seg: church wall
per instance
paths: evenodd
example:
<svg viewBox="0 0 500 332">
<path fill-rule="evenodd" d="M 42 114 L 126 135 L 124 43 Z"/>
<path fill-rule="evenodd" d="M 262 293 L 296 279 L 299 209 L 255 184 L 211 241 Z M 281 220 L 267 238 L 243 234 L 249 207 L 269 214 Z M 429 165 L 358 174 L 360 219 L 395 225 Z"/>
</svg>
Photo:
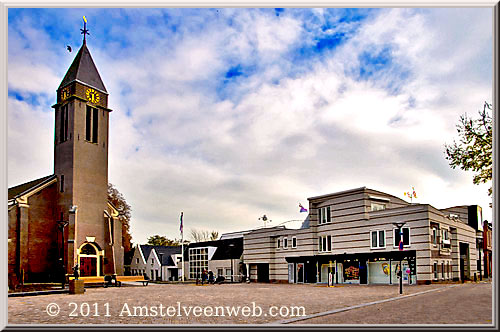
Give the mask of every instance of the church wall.
<svg viewBox="0 0 500 332">
<path fill-rule="evenodd" d="M 9 286 L 11 287 L 17 283 L 17 276 L 16 271 L 17 269 L 16 258 L 18 254 L 17 252 L 18 234 L 18 210 L 17 206 L 14 206 L 8 210 L 8 264 Z"/>
<path fill-rule="evenodd" d="M 114 241 L 114 247 L 116 267 L 116 274 L 120 275 L 124 275 L 124 269 L 123 265 L 124 259 L 124 250 L 122 240 L 122 225 L 121 221 L 117 218 L 115 218 L 114 227 L 115 240 Z"/>
<path fill-rule="evenodd" d="M 58 257 L 58 240 L 61 241 L 60 234 L 57 225 L 57 213 L 54 202 L 56 201 L 57 193 L 57 182 L 29 197 L 28 202 L 28 246 L 27 265 L 27 273 L 25 276 L 25 281 L 48 281 L 59 272 Z"/>
</svg>

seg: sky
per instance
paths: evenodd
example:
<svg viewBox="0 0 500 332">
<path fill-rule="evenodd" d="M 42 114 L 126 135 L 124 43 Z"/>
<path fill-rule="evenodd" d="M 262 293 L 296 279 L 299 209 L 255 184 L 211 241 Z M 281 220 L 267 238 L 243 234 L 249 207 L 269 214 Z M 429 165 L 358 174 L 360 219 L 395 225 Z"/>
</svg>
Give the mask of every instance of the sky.
<svg viewBox="0 0 500 332">
<path fill-rule="evenodd" d="M 56 103 L 56 91 L 82 42 L 83 14 L 88 21 L 87 45 L 109 94 L 110 121 L 109 156 L 109 180 L 124 196 L 132 209 L 131 231 L 134 243 L 145 243 L 148 237 L 156 234 L 179 239 L 179 215 L 183 210 L 185 235 L 187 239 L 191 229 L 225 232 L 245 230 L 263 226 L 259 218 L 265 214 L 271 221 L 268 226 L 282 224 L 298 228 L 306 213 L 299 213 L 299 202 L 307 208 L 309 197 L 366 186 L 408 200 L 402 193 L 414 187 L 418 197 L 412 201 L 442 208 L 459 205 L 481 204 L 485 220 L 491 220 L 490 197 L 486 194 L 490 184 L 473 185 L 471 172 L 450 168 L 444 154 L 444 145 L 458 138 L 456 127 L 462 114 L 476 115 L 486 101 L 492 102 L 492 8 L 394 8 L 356 9 L 334 8 L 190 8 L 36 9 L 8 8 L 8 187 L 53 174 L 54 111 L 50 106 Z"/>
</svg>

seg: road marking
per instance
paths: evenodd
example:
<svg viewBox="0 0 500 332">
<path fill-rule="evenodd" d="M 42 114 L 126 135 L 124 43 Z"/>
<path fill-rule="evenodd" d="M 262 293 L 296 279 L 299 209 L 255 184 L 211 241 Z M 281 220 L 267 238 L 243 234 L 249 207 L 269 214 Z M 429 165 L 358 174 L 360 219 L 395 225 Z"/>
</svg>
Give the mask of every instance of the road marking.
<svg viewBox="0 0 500 332">
<path fill-rule="evenodd" d="M 292 318 L 270 323 L 271 325 L 278 324 L 288 324 L 296 322 L 310 319 L 337 313 L 351 310 L 368 306 L 388 302 L 403 299 L 432 292 L 439 291 L 443 291 L 443 290 L 459 286 L 462 284 L 455 284 L 441 288 L 437 288 L 406 295 L 399 296 L 391 298 L 375 301 L 347 307 L 332 310 L 313 314 L 305 316 Z"/>
</svg>

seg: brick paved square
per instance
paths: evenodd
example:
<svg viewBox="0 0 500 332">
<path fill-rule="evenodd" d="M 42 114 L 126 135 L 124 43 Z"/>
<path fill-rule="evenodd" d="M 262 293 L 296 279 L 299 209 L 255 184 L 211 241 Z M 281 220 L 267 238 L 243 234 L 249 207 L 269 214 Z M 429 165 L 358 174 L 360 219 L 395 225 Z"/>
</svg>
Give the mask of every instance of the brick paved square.
<svg viewBox="0 0 500 332">
<path fill-rule="evenodd" d="M 291 318 L 290 316 L 282 317 L 276 311 L 277 317 L 271 317 L 268 310 L 272 306 L 288 306 L 303 306 L 307 315 L 399 296 L 397 286 L 386 286 L 345 285 L 337 287 L 329 287 L 308 284 L 300 285 L 253 283 L 249 284 L 231 284 L 200 286 L 189 284 L 151 284 L 146 287 L 88 288 L 83 295 L 60 294 L 24 297 L 12 297 L 8 299 L 8 324 L 161 324 L 251 324 L 274 323 Z M 206 307 L 227 306 L 248 306 L 252 308 L 253 302 L 264 311 L 259 317 L 243 317 L 242 312 L 237 316 L 217 316 L 207 317 L 202 314 L 198 317 L 191 311 L 189 317 L 183 312 L 172 317 L 167 316 L 166 307 L 171 306 L 178 307 L 177 301 L 183 307 L 196 306 Z M 416 285 L 403 288 L 405 296 L 428 290 L 438 290 L 436 294 L 443 294 L 450 285 Z M 52 316 L 47 313 L 47 306 L 53 302 L 61 309 L 57 315 Z M 144 308 L 134 314 L 133 306 L 140 307 L 146 306 L 148 311 Z M 164 317 L 159 316 L 159 306 L 164 305 Z M 472 283 L 456 287 L 473 287 Z M 156 317 L 152 307 L 156 307 Z M 424 295 L 416 295 L 414 299 Z M 329 324 L 335 324 L 330 320 Z"/>
</svg>

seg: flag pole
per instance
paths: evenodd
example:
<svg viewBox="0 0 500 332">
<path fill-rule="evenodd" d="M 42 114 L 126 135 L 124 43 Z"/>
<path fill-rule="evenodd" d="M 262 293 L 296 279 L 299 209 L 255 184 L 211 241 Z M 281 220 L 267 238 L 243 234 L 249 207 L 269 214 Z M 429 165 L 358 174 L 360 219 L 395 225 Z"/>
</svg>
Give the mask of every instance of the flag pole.
<svg viewBox="0 0 500 332">
<path fill-rule="evenodd" d="M 181 281 L 184 282 L 184 253 L 183 246 L 184 242 L 183 231 L 183 212 L 181 212 L 180 220 L 181 224 L 180 229 L 181 227 L 181 260 L 182 264 L 181 271 L 182 269 Z"/>
</svg>

